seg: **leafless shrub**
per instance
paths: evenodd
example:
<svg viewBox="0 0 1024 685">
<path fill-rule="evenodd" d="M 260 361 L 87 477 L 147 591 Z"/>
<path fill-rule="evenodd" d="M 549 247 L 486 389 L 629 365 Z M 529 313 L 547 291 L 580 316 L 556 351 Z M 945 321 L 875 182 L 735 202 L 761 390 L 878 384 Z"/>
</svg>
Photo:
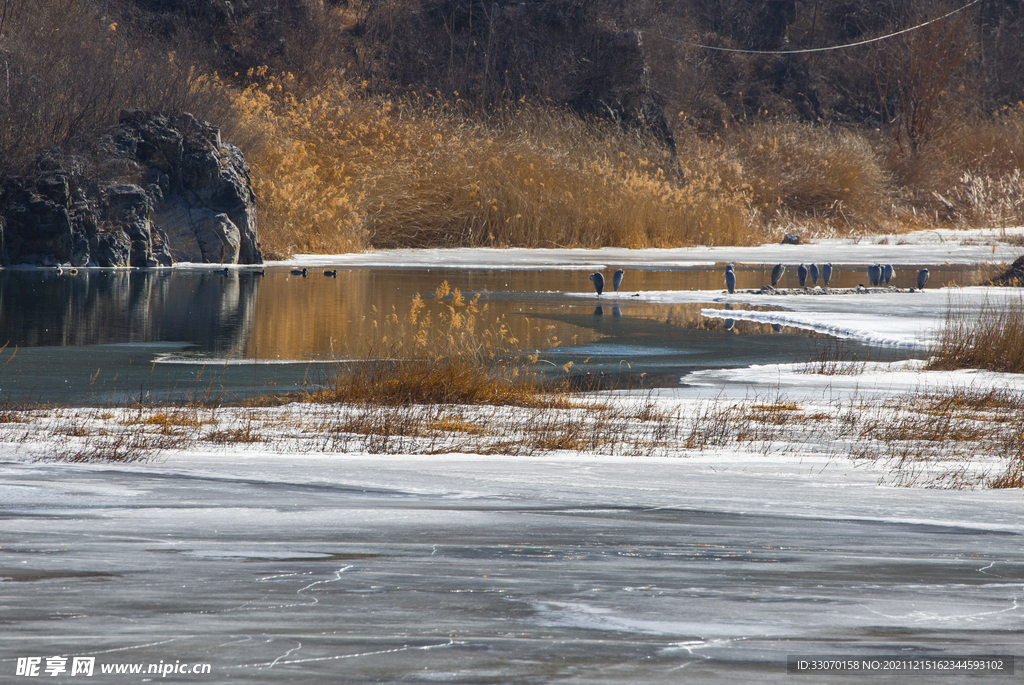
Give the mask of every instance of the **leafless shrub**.
<svg viewBox="0 0 1024 685">
<path fill-rule="evenodd" d="M 942 138 L 955 124 L 969 94 L 962 76 L 976 44 L 969 13 L 960 13 L 951 17 L 931 23 L 891 41 L 881 52 L 881 63 L 876 72 L 878 95 L 883 115 L 883 122 L 901 152 L 912 155 L 933 140 Z M 960 84 L 960 89 L 951 85 Z"/>
<path fill-rule="evenodd" d="M 234 135 L 232 111 L 226 91 L 208 87 L 199 69 L 167 42 L 138 40 L 98 3 L 87 0 L 7 0 L 2 8 L 4 14 L 0 50 L 0 156 L 8 170 L 28 161 L 42 147 L 70 144 L 97 127 L 114 124 L 121 109 L 135 107 L 168 112 L 186 111 L 217 122 L 231 139 Z"/>
</svg>

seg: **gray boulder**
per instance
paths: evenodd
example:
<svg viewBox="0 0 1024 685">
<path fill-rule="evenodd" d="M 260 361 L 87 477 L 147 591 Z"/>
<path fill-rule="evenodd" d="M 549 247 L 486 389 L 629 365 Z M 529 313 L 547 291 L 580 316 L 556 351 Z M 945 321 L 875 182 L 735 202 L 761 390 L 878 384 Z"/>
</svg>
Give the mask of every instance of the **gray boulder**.
<svg viewBox="0 0 1024 685">
<path fill-rule="evenodd" d="M 172 117 L 138 110 L 125 110 L 117 126 L 102 132 L 95 140 L 73 152 L 54 149 L 43 151 L 29 174 L 0 179 L 0 261 L 5 264 L 124 266 L 150 267 L 182 262 L 261 264 L 262 260 L 256 226 L 255 200 L 245 159 L 237 147 L 221 142 L 219 129 L 188 114 Z"/>
</svg>

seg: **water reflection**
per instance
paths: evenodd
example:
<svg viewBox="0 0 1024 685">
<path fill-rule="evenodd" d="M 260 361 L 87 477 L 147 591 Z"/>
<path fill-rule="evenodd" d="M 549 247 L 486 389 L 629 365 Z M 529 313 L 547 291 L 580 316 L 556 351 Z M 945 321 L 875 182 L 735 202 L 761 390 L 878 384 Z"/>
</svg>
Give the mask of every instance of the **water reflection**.
<svg viewBox="0 0 1024 685">
<path fill-rule="evenodd" d="M 481 292 L 486 322 L 502 316 L 523 350 L 540 350 L 555 369 L 570 361 L 588 373 L 644 372 L 674 385 L 686 369 L 798 360 L 814 354 L 815 335 L 781 327 L 775 324 L 701 316 L 706 307 L 733 308 L 728 304 L 652 304 L 630 299 L 638 291 L 707 290 L 722 292 L 721 269 L 715 268 L 632 269 L 625 284 L 636 290 L 604 294 L 598 306 L 587 271 L 566 269 L 504 270 L 385 268 L 267 268 L 265 273 L 243 269 L 221 273 L 201 268 L 146 271 L 81 269 L 77 274 L 44 270 L 0 269 L 0 343 L 19 348 L 17 358 L 0 374 L 0 391 L 16 385 L 44 394 L 49 384 L 67 394 L 106 383 L 144 384 L 163 372 L 162 383 L 183 384 L 190 378 L 207 378 L 195 363 L 248 365 L 245 380 L 249 393 L 270 380 L 287 388 L 303 383 L 307 367 L 358 352 L 383 317 L 403 317 L 416 293 L 428 298 L 443 280 L 470 296 Z M 770 279 L 770 268 L 736 266 L 737 288 L 758 288 Z M 938 266 L 931 269 L 933 285 L 965 278 L 968 269 Z M 833 272 L 832 285 L 845 288 L 863 279 L 862 269 Z M 241 372 L 225 366 L 220 373 L 229 386 Z M 896 279 L 914 278 L 916 267 L 898 271 Z M 564 297 L 565 292 L 584 293 L 590 297 Z M 189 371 L 170 367 L 193 365 Z"/>
<path fill-rule="evenodd" d="M 252 275 L 219 275 L 209 271 L 127 270 L 105 270 L 83 269 L 76 275 L 36 270 L 3 270 L 0 274 L 0 328 L 4 341 L 11 347 L 70 346 L 161 341 L 188 341 L 215 355 L 222 355 L 235 348 L 247 348 L 254 330 L 258 282 Z"/>
</svg>

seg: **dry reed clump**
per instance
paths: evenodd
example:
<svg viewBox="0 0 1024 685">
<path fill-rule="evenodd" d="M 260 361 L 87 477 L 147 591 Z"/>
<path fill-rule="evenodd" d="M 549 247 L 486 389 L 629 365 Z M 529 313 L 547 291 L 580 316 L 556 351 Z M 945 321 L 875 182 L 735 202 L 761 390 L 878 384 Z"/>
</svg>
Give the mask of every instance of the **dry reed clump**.
<svg viewBox="0 0 1024 685">
<path fill-rule="evenodd" d="M 268 76 L 263 69 L 250 74 L 258 82 L 236 95 L 237 112 L 264 142 L 248 152 L 261 211 L 261 242 L 271 254 L 350 251 L 373 247 L 467 246 L 586 247 L 663 247 L 692 244 L 739 244 L 757 242 L 761 237 L 739 189 L 730 185 L 717 159 L 686 158 L 680 175 L 667 153 L 654 144 L 605 125 L 537 105 L 492 115 L 482 124 L 435 98 L 388 99 L 371 95 L 337 77 L 313 96 L 300 98 L 293 93 L 294 78 Z"/>
<path fill-rule="evenodd" d="M 364 361 L 339 366 L 322 388 L 308 392 L 308 401 L 389 404 L 484 404 L 555 407 L 568 405 L 558 392 L 548 392 L 539 373 L 528 367 L 537 360 L 536 354 L 520 357 L 514 348 L 518 343 L 501 317 L 488 322 L 488 306 L 480 302 L 479 293 L 470 300 L 443 281 L 429 303 L 417 295 L 401 317 L 396 311 L 368 322 L 371 329 L 363 339 L 369 340 L 368 349 L 358 351 Z"/>
<path fill-rule="evenodd" d="M 801 221 L 840 232 L 856 229 L 875 229 L 886 220 L 890 205 L 890 182 L 868 140 L 855 132 L 836 128 L 786 123 L 764 123 L 742 128 L 732 139 L 743 173 L 743 181 L 751 202 L 768 221 L 777 225 Z"/>
<path fill-rule="evenodd" d="M 987 118 L 974 118 L 949 131 L 912 154 L 901 154 L 895 146 L 887 149 L 886 163 L 913 217 L 906 217 L 910 222 L 940 224 L 964 227 L 1003 227 L 1021 224 L 1024 220 L 1024 203 L 1020 200 L 1023 181 L 1019 170 L 1024 168 L 1024 105 L 1019 103 Z"/>
<path fill-rule="evenodd" d="M 997 305 L 987 302 L 976 311 L 951 306 L 947 313 L 945 322 L 937 347 L 926 368 L 931 369 L 957 369 L 966 368 L 1015 373 L 1024 373 L 1024 299 Z"/>
<path fill-rule="evenodd" d="M 964 227 L 987 227 L 1004 228 L 1018 226 L 1024 224 L 1024 175 L 1019 168 L 997 177 L 981 176 L 965 171 L 954 186 L 944 196 L 935 191 L 936 198 L 945 205 L 953 222 Z"/>
</svg>

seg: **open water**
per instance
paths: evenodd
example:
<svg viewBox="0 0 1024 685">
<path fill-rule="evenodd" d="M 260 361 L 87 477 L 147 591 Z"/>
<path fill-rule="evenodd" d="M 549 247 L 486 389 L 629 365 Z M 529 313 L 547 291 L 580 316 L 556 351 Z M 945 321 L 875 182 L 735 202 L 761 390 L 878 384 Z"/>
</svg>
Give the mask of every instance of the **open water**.
<svg viewBox="0 0 1024 685">
<path fill-rule="evenodd" d="M 0 269 L 0 345 L 8 345 L 0 355 L 0 399 L 72 403 L 122 401 L 126 398 L 167 400 L 209 395 L 229 400 L 256 393 L 297 391 L 329 375 L 333 364 L 360 356 L 374 335 L 373 325 L 392 313 L 403 316 L 417 292 L 428 299 L 445 280 L 470 298 L 478 293 L 488 309 L 480 318 L 485 325 L 501 315 L 524 352 L 540 352 L 540 366 L 557 374 L 571 360 L 571 372 L 582 387 L 632 386 L 661 387 L 677 385 L 685 374 L 696 369 L 815 359 L 833 340 L 798 330 L 742 321 L 726 331 L 725 322 L 700 316 L 701 308 L 727 306 L 720 303 L 670 305 L 639 302 L 630 296 L 638 291 L 722 289 L 721 267 L 630 269 L 620 292 L 605 292 L 601 298 L 577 296 L 593 292 L 585 271 L 565 269 L 470 269 L 340 268 L 336 277 L 324 276 L 322 267 L 296 277 L 288 267 L 231 270 L 226 276 L 204 267 L 157 270 L 81 269 L 75 274 L 38 269 Z M 756 288 L 769 281 L 767 268 L 737 265 L 738 288 Z M 970 268 L 929 265 L 932 287 L 967 276 Z M 848 353 L 877 360 L 894 359 L 896 351 L 843 343 Z M 850 287 L 865 281 L 863 270 L 836 271 L 831 286 Z M 895 283 L 906 288 L 918 267 L 900 269 Z"/>
</svg>

